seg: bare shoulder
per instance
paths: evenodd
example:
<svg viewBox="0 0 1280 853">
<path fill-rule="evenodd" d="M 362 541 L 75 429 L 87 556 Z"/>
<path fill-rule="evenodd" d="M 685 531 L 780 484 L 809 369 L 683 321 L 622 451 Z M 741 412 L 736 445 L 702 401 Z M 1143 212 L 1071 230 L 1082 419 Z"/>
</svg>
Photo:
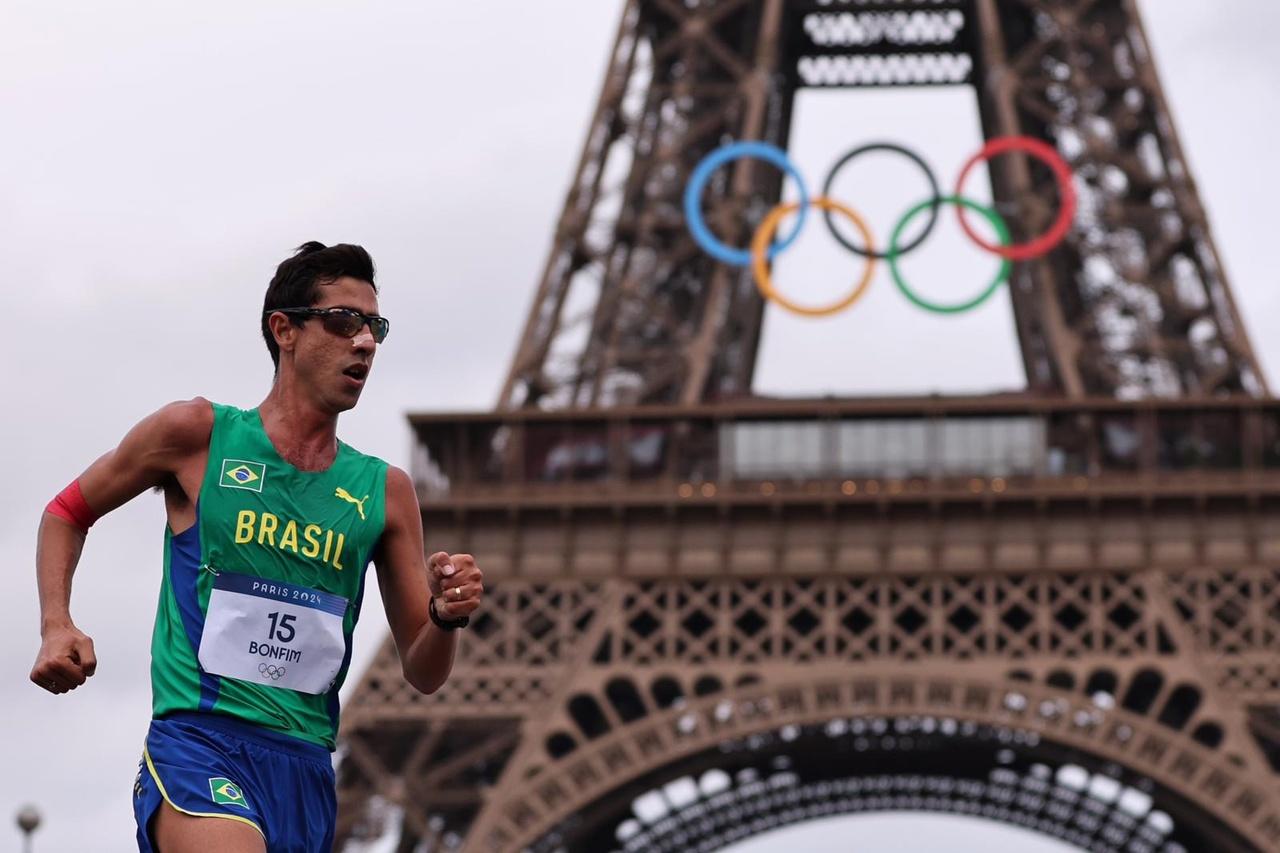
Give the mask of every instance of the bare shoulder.
<svg viewBox="0 0 1280 853">
<path fill-rule="evenodd" d="M 173 448 L 190 449 L 207 447 L 212 431 L 214 416 L 212 404 L 205 398 L 197 396 L 188 400 L 176 401 L 167 404 L 148 417 L 154 438 L 162 444 Z"/>
<path fill-rule="evenodd" d="M 385 517 L 386 533 L 394 535 L 415 530 L 421 530 L 421 519 L 417 494 L 411 478 L 404 470 L 388 463 L 385 481 Z"/>
<path fill-rule="evenodd" d="M 147 488 L 168 485 L 173 477 L 185 478 L 191 494 L 197 494 L 202 454 L 206 454 L 213 425 L 213 406 L 207 399 L 197 398 L 170 403 L 146 416 L 128 431 L 117 447 L 104 454 L 87 468 L 79 479 L 85 499 L 101 514 L 111 511 L 139 494 Z"/>
<path fill-rule="evenodd" d="M 398 510 L 402 510 L 407 506 L 416 507 L 417 501 L 416 491 L 408 473 L 399 467 L 388 464 L 386 476 L 386 502 L 389 509 L 393 507 Z"/>
<path fill-rule="evenodd" d="M 385 516 L 383 532 L 379 544 L 379 563 L 397 548 L 411 545 L 417 554 L 422 552 L 422 520 L 417 503 L 417 492 L 409 475 L 398 467 L 388 464 L 385 488 Z"/>
</svg>

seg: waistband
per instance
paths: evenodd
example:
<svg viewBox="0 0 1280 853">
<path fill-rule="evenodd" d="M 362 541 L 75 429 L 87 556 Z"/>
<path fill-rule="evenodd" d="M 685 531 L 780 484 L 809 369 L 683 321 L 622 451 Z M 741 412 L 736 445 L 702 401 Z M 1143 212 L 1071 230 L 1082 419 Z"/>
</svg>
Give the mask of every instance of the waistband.
<svg viewBox="0 0 1280 853">
<path fill-rule="evenodd" d="M 200 728 L 212 730 L 258 744 L 258 745 L 322 763 L 326 766 L 331 766 L 330 751 L 325 747 L 223 714 L 183 711 L 174 711 L 155 720 L 181 722 Z"/>
</svg>

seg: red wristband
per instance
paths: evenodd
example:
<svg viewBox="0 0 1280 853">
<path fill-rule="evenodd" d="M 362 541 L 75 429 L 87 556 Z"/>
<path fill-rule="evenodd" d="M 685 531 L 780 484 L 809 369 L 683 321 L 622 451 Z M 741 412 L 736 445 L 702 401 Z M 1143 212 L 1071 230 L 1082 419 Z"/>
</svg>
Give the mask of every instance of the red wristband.
<svg viewBox="0 0 1280 853">
<path fill-rule="evenodd" d="M 100 516 L 92 511 L 84 500 L 78 480 L 73 481 L 52 500 L 46 507 L 46 511 L 63 519 L 85 533 Z"/>
</svg>

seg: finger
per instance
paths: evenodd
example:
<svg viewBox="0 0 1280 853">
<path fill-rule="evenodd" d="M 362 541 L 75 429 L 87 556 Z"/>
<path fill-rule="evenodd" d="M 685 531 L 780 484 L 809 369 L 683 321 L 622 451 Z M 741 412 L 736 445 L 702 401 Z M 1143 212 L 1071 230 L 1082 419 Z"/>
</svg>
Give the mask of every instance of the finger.
<svg viewBox="0 0 1280 853">
<path fill-rule="evenodd" d="M 86 678 L 79 665 L 74 663 L 68 656 L 48 662 L 45 672 L 51 677 L 67 684 L 70 690 L 84 683 Z"/>
<path fill-rule="evenodd" d="M 478 585 L 473 587 L 451 587 L 446 590 L 444 595 L 437 600 L 437 610 L 443 613 L 445 609 L 464 615 L 460 609 L 463 604 L 478 606 L 483 594 L 483 587 Z"/>
<path fill-rule="evenodd" d="M 73 656 L 77 659 L 86 678 L 91 677 L 95 674 L 97 662 L 93 642 L 91 638 L 86 637 L 77 643 L 73 652 Z"/>
<path fill-rule="evenodd" d="M 455 573 L 456 569 L 451 560 L 450 555 L 446 552 L 441 551 L 431 555 L 428 565 L 434 575 L 438 576 L 449 577 Z"/>
<path fill-rule="evenodd" d="M 483 586 L 477 583 L 475 584 L 463 584 L 456 586 L 445 587 L 443 596 L 447 601 L 455 603 L 474 598 L 479 598 L 483 591 Z"/>
<path fill-rule="evenodd" d="M 446 580 L 442 584 L 441 595 L 453 600 L 462 596 L 453 591 L 478 585 L 467 578 L 461 577 L 457 577 Z"/>
<path fill-rule="evenodd" d="M 479 583 L 483 576 L 481 570 L 473 564 L 470 568 L 460 569 L 456 575 L 450 579 L 451 583 L 455 585 L 459 585 L 471 583 Z"/>
<path fill-rule="evenodd" d="M 442 617 L 446 619 L 456 619 L 465 616 L 469 616 L 479 608 L 480 604 L 479 599 L 473 598 L 441 604 L 437 604 L 437 613 Z"/>
<path fill-rule="evenodd" d="M 30 677 L 32 682 L 43 689 L 56 695 L 67 692 L 72 686 L 69 682 L 41 667 L 33 671 Z"/>
<path fill-rule="evenodd" d="M 452 590 L 456 588 L 466 590 L 472 590 L 482 588 L 481 578 L 476 574 L 464 575 L 460 574 L 452 578 L 442 580 L 440 588 L 436 594 L 440 597 L 455 600 L 463 596 L 454 594 Z"/>
</svg>

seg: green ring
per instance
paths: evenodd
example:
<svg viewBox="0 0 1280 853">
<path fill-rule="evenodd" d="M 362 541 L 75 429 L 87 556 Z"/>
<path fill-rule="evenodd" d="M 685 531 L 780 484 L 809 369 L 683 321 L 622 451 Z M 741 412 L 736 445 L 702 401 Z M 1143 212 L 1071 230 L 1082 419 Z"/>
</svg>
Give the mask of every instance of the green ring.
<svg viewBox="0 0 1280 853">
<path fill-rule="evenodd" d="M 892 233 L 886 256 L 894 282 L 903 295 L 920 308 L 937 313 L 948 314 L 960 313 L 977 307 L 989 298 L 1011 276 L 1012 262 L 1005 257 L 994 279 L 981 294 L 966 302 L 948 305 L 933 303 L 915 294 L 902 276 L 897 266 L 900 253 L 899 241 L 905 228 L 916 215 L 932 206 L 945 203 L 961 205 L 984 216 L 996 230 L 1000 246 L 1010 246 L 1011 234 L 1002 217 L 994 210 L 960 196 L 947 196 L 923 201 L 912 208 L 904 215 Z"/>
</svg>

